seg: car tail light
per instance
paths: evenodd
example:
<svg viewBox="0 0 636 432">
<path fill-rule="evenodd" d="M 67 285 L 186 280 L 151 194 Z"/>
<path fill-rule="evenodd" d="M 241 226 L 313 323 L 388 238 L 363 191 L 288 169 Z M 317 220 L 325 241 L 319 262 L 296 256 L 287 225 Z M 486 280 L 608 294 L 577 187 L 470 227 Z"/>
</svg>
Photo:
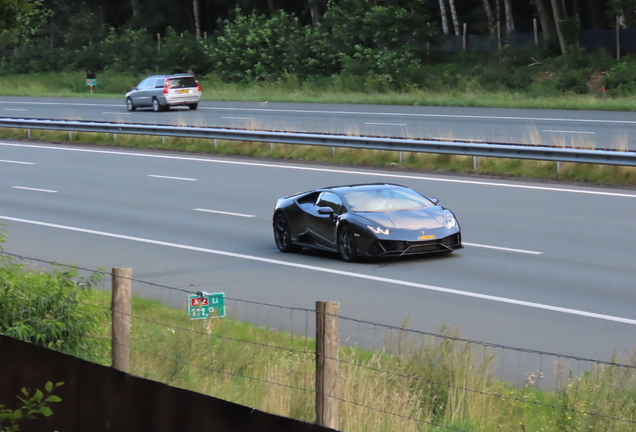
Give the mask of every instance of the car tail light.
<svg viewBox="0 0 636 432">
<path fill-rule="evenodd" d="M 198 91 L 201 91 L 201 87 L 199 83 L 198 84 L 198 80 L 195 79 L 195 80 L 197 87 Z"/>
<path fill-rule="evenodd" d="M 169 79 L 166 79 L 165 83 L 164 84 L 163 93 L 164 95 L 168 94 L 169 90 Z"/>
</svg>

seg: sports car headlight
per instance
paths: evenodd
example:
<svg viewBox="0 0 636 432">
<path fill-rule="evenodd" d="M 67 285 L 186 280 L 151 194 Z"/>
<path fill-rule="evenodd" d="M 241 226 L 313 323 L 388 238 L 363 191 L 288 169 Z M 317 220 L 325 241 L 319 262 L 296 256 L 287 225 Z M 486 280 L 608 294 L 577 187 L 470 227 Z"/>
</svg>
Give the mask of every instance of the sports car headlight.
<svg viewBox="0 0 636 432">
<path fill-rule="evenodd" d="M 449 229 L 453 228 L 457 226 L 457 222 L 453 214 L 448 210 L 444 210 L 444 224 L 447 229 Z"/>
<path fill-rule="evenodd" d="M 373 227 L 368 225 L 367 226 L 370 230 L 376 234 L 381 234 L 388 235 L 390 231 L 388 228 L 377 227 Z"/>
</svg>

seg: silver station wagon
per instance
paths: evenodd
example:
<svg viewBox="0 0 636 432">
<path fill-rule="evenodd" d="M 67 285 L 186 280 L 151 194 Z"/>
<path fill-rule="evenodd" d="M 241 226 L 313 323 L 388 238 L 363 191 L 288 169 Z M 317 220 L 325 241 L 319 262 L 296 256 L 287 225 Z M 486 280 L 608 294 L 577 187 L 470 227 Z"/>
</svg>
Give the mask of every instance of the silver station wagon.
<svg viewBox="0 0 636 432">
<path fill-rule="evenodd" d="M 201 88 L 195 77 L 189 74 L 174 74 L 172 75 L 155 75 L 149 76 L 143 80 L 134 88 L 126 94 L 126 106 L 129 111 L 134 111 L 138 108 L 151 108 L 156 112 L 162 111 L 168 109 L 172 106 L 184 105 L 188 106 L 191 110 L 196 110 L 201 99 Z"/>
</svg>

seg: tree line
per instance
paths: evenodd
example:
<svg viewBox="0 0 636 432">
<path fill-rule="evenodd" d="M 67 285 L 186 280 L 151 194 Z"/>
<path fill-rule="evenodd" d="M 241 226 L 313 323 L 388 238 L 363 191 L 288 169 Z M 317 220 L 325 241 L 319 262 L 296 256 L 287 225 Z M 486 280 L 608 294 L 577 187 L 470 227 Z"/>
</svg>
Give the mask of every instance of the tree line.
<svg viewBox="0 0 636 432">
<path fill-rule="evenodd" d="M 542 39 L 540 46 L 522 55 L 505 46 L 496 54 L 496 66 L 489 67 L 493 55 L 483 54 L 469 66 L 487 88 L 493 83 L 515 90 L 522 90 L 532 84 L 535 69 L 528 69 L 528 58 L 536 65 L 549 58 L 568 57 L 568 68 L 553 62 L 550 76 L 564 77 L 562 88 L 584 92 L 586 76 L 595 65 L 575 48 L 579 30 L 636 26 L 636 0 L 233 0 L 165 0 L 161 2 L 144 0 L 0 0 L 0 74 L 69 71 L 111 71 L 129 73 L 193 71 L 200 75 L 213 74 L 227 82 L 248 82 L 290 79 L 318 82 L 338 78 L 337 84 L 352 90 L 407 90 L 411 88 L 455 88 L 463 82 L 471 85 L 461 67 L 454 64 L 467 57 L 468 53 L 458 53 L 450 57 L 439 51 L 441 37 L 462 34 L 463 23 L 467 23 L 467 33 L 497 36 L 530 31 L 538 24 Z M 604 63 L 611 57 L 611 53 L 600 53 Z M 624 79 L 631 83 L 630 67 Z"/>
</svg>

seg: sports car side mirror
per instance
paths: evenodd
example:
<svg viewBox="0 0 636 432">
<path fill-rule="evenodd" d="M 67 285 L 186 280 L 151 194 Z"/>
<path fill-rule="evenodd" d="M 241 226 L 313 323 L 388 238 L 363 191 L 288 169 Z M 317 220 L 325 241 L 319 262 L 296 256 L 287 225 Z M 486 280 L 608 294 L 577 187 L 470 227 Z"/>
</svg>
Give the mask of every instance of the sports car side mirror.
<svg viewBox="0 0 636 432">
<path fill-rule="evenodd" d="M 334 210 L 330 207 L 321 207 L 317 209 L 317 213 L 322 215 L 326 215 L 333 214 L 334 212 Z"/>
<path fill-rule="evenodd" d="M 436 205 L 439 203 L 439 199 L 438 199 L 434 197 L 429 197 L 428 199 Z"/>
</svg>

